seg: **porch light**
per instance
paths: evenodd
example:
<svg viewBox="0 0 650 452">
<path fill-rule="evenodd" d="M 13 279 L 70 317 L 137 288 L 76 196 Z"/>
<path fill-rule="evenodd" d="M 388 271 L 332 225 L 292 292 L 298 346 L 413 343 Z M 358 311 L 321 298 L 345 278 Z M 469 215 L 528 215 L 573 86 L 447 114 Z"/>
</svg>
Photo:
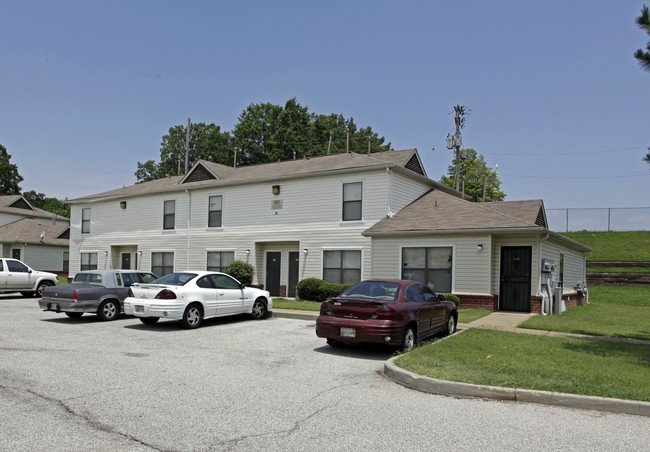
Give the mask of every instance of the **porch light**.
<svg viewBox="0 0 650 452">
<path fill-rule="evenodd" d="M 280 193 L 280 185 L 273 185 L 272 188 L 272 193 L 275 195 L 279 195 Z"/>
<path fill-rule="evenodd" d="M 306 255 L 308 254 L 308 249 L 306 248 L 304 249 L 303 250 L 303 254 Z"/>
<path fill-rule="evenodd" d="M 482 244 L 478 244 L 477 247 L 477 251 L 481 251 L 483 250 L 483 246 Z"/>
<path fill-rule="evenodd" d="M 250 255 L 251 252 L 250 249 L 247 249 L 246 252 L 247 255 Z"/>
<path fill-rule="evenodd" d="M 121 209 L 126 209 L 127 205 L 127 202 L 125 201 L 120 201 L 120 203 L 119 204 Z"/>
</svg>

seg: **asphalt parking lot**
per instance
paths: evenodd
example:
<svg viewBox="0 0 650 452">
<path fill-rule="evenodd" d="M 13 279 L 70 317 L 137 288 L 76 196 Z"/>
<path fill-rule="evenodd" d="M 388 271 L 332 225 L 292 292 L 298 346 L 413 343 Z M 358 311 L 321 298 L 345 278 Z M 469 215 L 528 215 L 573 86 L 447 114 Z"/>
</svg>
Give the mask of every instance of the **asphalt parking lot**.
<svg viewBox="0 0 650 452">
<path fill-rule="evenodd" d="M 0 450 L 46 450 L 279 451 L 308 450 L 336 451 L 451 450 L 646 450 L 650 441 L 650 418 L 520 403 L 447 397 L 422 393 L 399 385 L 380 375 L 385 360 L 391 356 L 391 350 L 364 346 L 332 349 L 314 334 L 315 322 L 280 318 L 253 321 L 245 316 L 208 320 L 198 330 L 183 330 L 174 320 L 147 327 L 134 318 L 124 317 L 112 322 L 101 322 L 89 314 L 77 320 L 38 309 L 37 299 L 0 295 Z"/>
</svg>

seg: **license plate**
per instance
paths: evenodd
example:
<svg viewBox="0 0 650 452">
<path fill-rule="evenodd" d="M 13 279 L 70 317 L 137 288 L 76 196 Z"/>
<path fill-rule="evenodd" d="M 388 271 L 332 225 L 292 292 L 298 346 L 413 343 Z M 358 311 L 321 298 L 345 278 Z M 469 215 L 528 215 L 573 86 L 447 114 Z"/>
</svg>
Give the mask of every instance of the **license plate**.
<svg viewBox="0 0 650 452">
<path fill-rule="evenodd" d="M 347 328 L 344 327 L 340 328 L 340 336 L 343 337 L 356 337 L 356 329 L 354 328 Z"/>
<path fill-rule="evenodd" d="M 142 313 L 144 313 L 144 306 L 137 306 L 136 304 L 135 308 L 135 312 Z"/>
<path fill-rule="evenodd" d="M 50 307 L 50 309 L 54 310 L 58 310 L 59 308 L 58 304 L 51 304 Z"/>
</svg>

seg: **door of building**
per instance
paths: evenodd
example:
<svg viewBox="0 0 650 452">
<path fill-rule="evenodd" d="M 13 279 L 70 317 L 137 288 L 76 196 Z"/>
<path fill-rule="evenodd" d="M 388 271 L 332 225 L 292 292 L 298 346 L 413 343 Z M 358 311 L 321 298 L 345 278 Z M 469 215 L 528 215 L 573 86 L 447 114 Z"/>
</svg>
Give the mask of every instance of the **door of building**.
<svg viewBox="0 0 650 452">
<path fill-rule="evenodd" d="M 296 297 L 296 287 L 298 282 L 299 274 L 299 252 L 295 251 L 288 252 L 289 262 L 288 280 L 287 297 Z"/>
<path fill-rule="evenodd" d="M 531 277 L 532 247 L 524 246 L 515 246 L 509 247 L 503 246 L 501 250 L 499 305 L 501 311 L 509 311 L 530 312 L 531 286 Z"/>
<path fill-rule="evenodd" d="M 21 249 L 13 248 L 11 251 L 12 258 L 15 259 L 20 260 L 21 258 Z"/>
<path fill-rule="evenodd" d="M 130 265 L 131 258 L 131 254 L 129 253 L 122 253 L 121 256 L 121 269 L 131 269 L 131 263 Z"/>
<path fill-rule="evenodd" d="M 270 292 L 270 296 L 280 296 L 281 257 L 281 252 L 266 252 L 266 285 L 265 289 Z"/>
</svg>

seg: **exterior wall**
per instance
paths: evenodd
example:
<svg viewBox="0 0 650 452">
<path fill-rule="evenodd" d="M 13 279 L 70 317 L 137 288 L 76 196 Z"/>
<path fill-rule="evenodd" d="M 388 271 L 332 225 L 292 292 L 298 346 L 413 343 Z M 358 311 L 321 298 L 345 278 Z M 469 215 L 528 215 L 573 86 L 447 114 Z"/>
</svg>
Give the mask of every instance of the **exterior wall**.
<svg viewBox="0 0 650 452">
<path fill-rule="evenodd" d="M 411 203 L 432 188 L 428 185 L 418 180 L 412 179 L 401 173 L 391 172 L 389 188 L 391 198 L 390 209 L 391 213 L 395 213 Z"/>
<path fill-rule="evenodd" d="M 87 203 L 73 203 L 71 211 L 70 250 L 70 276 L 79 270 L 81 252 L 98 252 L 98 268 L 117 268 L 120 264 L 119 255 L 125 248 L 137 256 L 138 269 L 151 270 L 151 252 L 165 251 L 174 252 L 174 270 L 206 269 L 206 251 L 235 251 L 235 258 L 249 263 L 255 267 L 254 284 L 265 285 L 265 252 L 270 251 L 282 251 L 281 284 L 286 285 L 288 278 L 288 251 L 300 251 L 299 279 L 322 276 L 322 252 L 329 249 L 354 249 L 362 252 L 362 279 L 371 276 L 371 240 L 361 235 L 363 231 L 385 216 L 388 208 L 388 174 L 384 169 L 374 171 L 295 179 L 280 182 L 280 195 L 272 195 L 272 182 L 208 188 L 187 192 L 183 189 L 169 194 L 155 194 Z M 363 182 L 362 221 L 341 221 L 342 209 L 342 185 L 346 182 Z M 223 195 L 222 228 L 207 227 L 209 196 Z M 167 200 L 175 200 L 175 230 L 163 230 L 163 203 Z M 81 213 L 83 208 L 91 208 L 90 234 L 81 234 Z M 402 181 L 392 181 L 392 187 L 401 192 Z M 273 208 L 273 201 L 281 201 L 281 208 Z M 126 201 L 126 209 L 120 208 L 120 201 Z"/>
<path fill-rule="evenodd" d="M 506 246 L 528 246 L 532 247 L 531 267 L 531 296 L 540 295 L 540 269 L 541 261 L 539 249 L 539 236 L 534 234 L 530 235 L 496 235 L 492 243 L 491 278 L 491 294 L 499 295 L 500 288 L 500 283 L 501 247 Z"/>
<path fill-rule="evenodd" d="M 68 247 L 51 245 L 42 245 L 18 243 L 4 243 L 2 249 L 2 257 L 11 257 L 11 250 L 17 248 L 21 250 L 21 261 L 36 270 L 55 272 L 61 272 L 63 269 L 63 252 L 68 251 Z"/>
<path fill-rule="evenodd" d="M 477 294 L 490 295 L 490 272 L 485 270 L 490 268 L 491 254 L 490 248 L 491 239 L 488 234 L 480 235 L 459 235 L 385 236 L 387 237 L 377 236 L 372 239 L 372 277 L 397 279 L 401 278 L 402 261 L 402 247 L 416 247 L 451 246 L 453 250 L 452 283 L 452 293 L 457 294 Z M 483 245 L 482 250 L 477 249 L 478 244 Z"/>
<path fill-rule="evenodd" d="M 541 240 L 541 259 L 547 259 L 552 261 L 558 265 L 556 269 L 552 271 L 553 281 L 558 283 L 559 279 L 559 273 L 560 253 L 564 253 L 564 276 L 563 293 L 575 293 L 574 286 L 579 283 L 585 283 L 586 279 L 586 257 L 584 253 L 568 248 L 560 242 L 552 239 Z"/>
</svg>

